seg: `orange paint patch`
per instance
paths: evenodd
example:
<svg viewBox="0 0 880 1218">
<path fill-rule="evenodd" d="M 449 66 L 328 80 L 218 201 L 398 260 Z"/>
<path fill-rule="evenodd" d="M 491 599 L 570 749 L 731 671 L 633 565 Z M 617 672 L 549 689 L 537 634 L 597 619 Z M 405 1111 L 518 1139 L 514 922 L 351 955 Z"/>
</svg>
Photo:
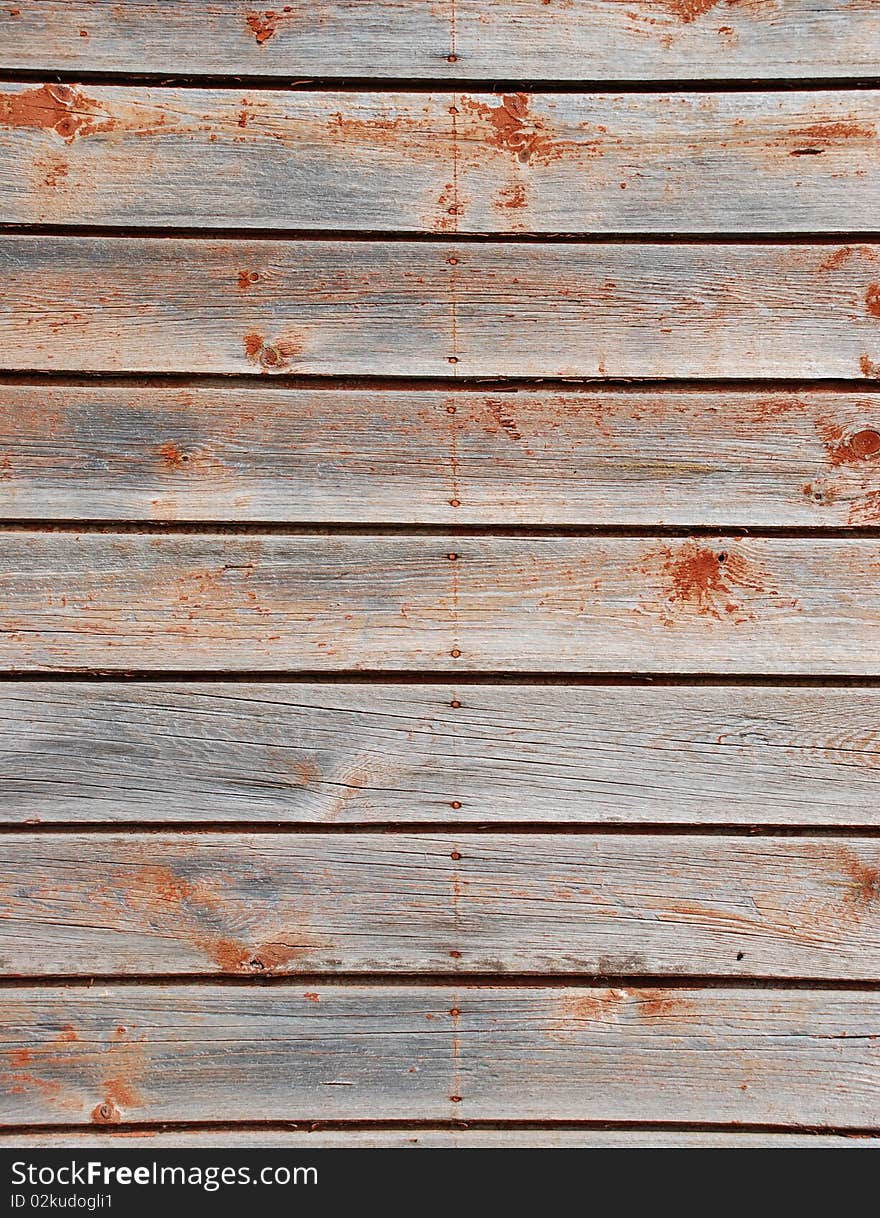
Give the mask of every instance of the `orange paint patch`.
<svg viewBox="0 0 880 1218">
<path fill-rule="evenodd" d="M 691 23 L 716 6 L 719 0 L 661 0 L 662 6 L 685 23 Z"/>
<path fill-rule="evenodd" d="M 598 141 L 578 143 L 567 143 L 553 139 L 542 122 L 529 115 L 529 97 L 525 93 L 503 95 L 500 104 L 495 106 L 469 98 L 463 98 L 462 105 L 465 110 L 488 121 L 490 130 L 487 141 L 493 146 L 511 152 L 521 164 L 530 164 L 536 162 L 547 163 L 577 149 L 598 151 Z"/>
<path fill-rule="evenodd" d="M 246 21 L 248 26 L 254 34 L 257 43 L 262 45 L 274 36 L 277 31 L 277 13 L 272 10 L 260 11 L 251 11 L 246 14 Z"/>
<path fill-rule="evenodd" d="M 880 318 L 880 283 L 873 283 L 869 285 L 866 294 L 866 308 L 868 313 L 873 316 Z"/>
<path fill-rule="evenodd" d="M 672 626 L 681 618 L 693 615 L 737 625 L 756 620 L 756 615 L 747 603 L 760 593 L 762 601 L 780 607 L 797 608 L 797 600 L 780 600 L 776 589 L 766 587 L 767 576 L 744 555 L 690 540 L 677 547 L 666 546 L 647 555 L 637 570 L 644 575 L 658 575 L 662 599 L 645 601 L 636 611 L 658 613 L 665 625 Z"/>
<path fill-rule="evenodd" d="M 115 124 L 97 102 L 68 85 L 52 83 L 31 90 L 0 95 L 0 125 L 22 128 L 52 130 L 69 144 L 76 138 L 112 130 Z"/>
<path fill-rule="evenodd" d="M 185 463 L 186 457 L 177 444 L 169 441 L 159 446 L 159 452 L 165 466 L 170 469 L 177 470 L 181 469 Z"/>
</svg>

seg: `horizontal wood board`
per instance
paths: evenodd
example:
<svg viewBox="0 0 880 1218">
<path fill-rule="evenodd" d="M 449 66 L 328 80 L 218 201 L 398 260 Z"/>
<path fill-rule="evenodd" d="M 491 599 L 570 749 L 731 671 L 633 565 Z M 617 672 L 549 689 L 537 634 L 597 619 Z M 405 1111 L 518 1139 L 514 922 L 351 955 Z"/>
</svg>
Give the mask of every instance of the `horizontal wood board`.
<svg viewBox="0 0 880 1218">
<path fill-rule="evenodd" d="M 0 383 L 0 513 L 8 519 L 297 522 L 599 525 L 839 526 L 880 524 L 880 396 L 869 392 L 808 391 L 473 391 L 188 387 L 23 385 Z"/>
<path fill-rule="evenodd" d="M 51 82 L 0 84 L 0 222 L 18 223 L 179 226 L 187 228 L 388 230 L 398 232 L 853 232 L 876 230 L 880 193 L 880 92 L 863 90 L 768 93 L 537 94 L 309 92 L 70 85 Z"/>
<path fill-rule="evenodd" d="M 788 0 L 783 4 L 723 4 L 715 0 L 635 0 L 628 4 L 594 0 L 441 0 L 431 5 L 404 0 L 322 0 L 267 9 L 232 0 L 194 4 L 185 0 L 145 0 L 122 4 L 107 0 L 24 0 L 0 11 L 1 66 L 8 68 L 172 74 L 389 77 L 581 80 L 812 77 L 876 76 L 880 21 L 872 0 Z"/>
<path fill-rule="evenodd" d="M 880 691 L 865 688 L 651 687 L 221 683 L 4 683 L 0 688 L 0 754 L 3 776 L 0 821 L 9 825 L 165 823 L 182 827 L 216 822 L 318 826 L 518 823 L 522 824 L 876 826 L 880 788 Z"/>
<path fill-rule="evenodd" d="M 0 665 L 9 670 L 366 670 L 742 673 L 878 675 L 880 662 L 876 644 L 880 615 L 880 541 L 850 537 L 809 539 L 720 537 L 701 539 L 522 537 L 303 534 L 279 535 L 56 533 L 0 532 Z"/>
<path fill-rule="evenodd" d="M 665 836 L 446 835 L 279 835 L 18 836 L 0 841 L 0 971 L 7 976 L 215 974 L 258 976 L 301 973 L 542 974 L 780 977 L 880 980 L 880 843 L 844 837 L 834 840 Z"/>
<path fill-rule="evenodd" d="M 20 236 L 0 237 L 0 269 L 6 289 L 0 307 L 0 368 L 15 370 L 422 375 L 684 377 L 876 377 L 880 361 L 880 246 L 547 244 L 400 242 L 276 241 Z"/>
<path fill-rule="evenodd" d="M 860 991 L 597 988 L 498 988 L 312 985 L 275 987 L 200 987 L 0 989 L 3 1123 L 64 1124 L 215 1120 L 219 1109 L 228 1121 L 327 1119 L 456 1119 L 608 1120 L 701 1122 L 864 1127 L 875 1124 L 880 1083 L 880 994 Z"/>
</svg>

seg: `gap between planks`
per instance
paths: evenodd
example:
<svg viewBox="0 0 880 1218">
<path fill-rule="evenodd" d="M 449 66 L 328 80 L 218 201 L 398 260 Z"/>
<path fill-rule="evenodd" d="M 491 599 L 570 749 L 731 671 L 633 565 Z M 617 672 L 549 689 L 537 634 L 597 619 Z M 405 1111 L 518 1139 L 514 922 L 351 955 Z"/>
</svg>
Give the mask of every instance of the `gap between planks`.
<svg viewBox="0 0 880 1218">
<path fill-rule="evenodd" d="M 462 76 L 412 77 L 401 75 L 375 77 L 322 75 L 296 79 L 293 74 L 236 74 L 141 72 L 53 68 L 21 68 L 0 70 L 0 83 L 50 82 L 88 85 L 153 86 L 186 89 L 224 89 L 234 92 L 283 91 L 292 93 L 341 92 L 399 93 L 478 92 L 493 94 L 520 92 L 539 94 L 630 94 L 753 93 L 825 91 L 866 91 L 880 88 L 880 76 L 797 77 L 777 76 L 773 77 L 707 78 L 679 79 L 659 77 L 641 80 L 597 78 L 593 79 Z"/>
<path fill-rule="evenodd" d="M 808 233 L 785 230 L 769 232 L 576 232 L 572 231 L 531 233 L 490 230 L 478 232 L 440 232 L 417 230 L 369 230 L 338 228 L 331 229 L 243 227 L 222 228 L 144 225 L 20 223 L 0 222 L 0 236 L 21 236 L 164 240 L 178 238 L 191 241 L 309 242 L 368 244 L 372 243 L 397 244 L 480 245 L 500 242 L 506 245 L 555 245 L 720 246 L 797 246 L 810 247 L 845 244 L 864 245 L 880 243 L 880 230 L 839 230 Z"/>
<path fill-rule="evenodd" d="M 0 974 L 0 989 L 40 991 L 60 987 L 71 990 L 89 990 L 98 985 L 110 985 L 118 989 L 148 990 L 166 987 L 251 989 L 266 988 L 301 990 L 303 985 L 366 990 L 387 988 L 402 989 L 416 987 L 428 991 L 453 988 L 464 996 L 470 990 L 559 991 L 582 988 L 616 989 L 629 987 L 635 989 L 699 991 L 797 991 L 839 993 L 880 993 L 880 979 L 867 979 L 760 976 L 682 975 L 623 973 L 569 973 L 512 972 L 484 974 L 362 971 L 358 972 L 308 972 L 262 976 L 258 974 L 236 975 L 225 973 L 111 974 Z"/>
</svg>

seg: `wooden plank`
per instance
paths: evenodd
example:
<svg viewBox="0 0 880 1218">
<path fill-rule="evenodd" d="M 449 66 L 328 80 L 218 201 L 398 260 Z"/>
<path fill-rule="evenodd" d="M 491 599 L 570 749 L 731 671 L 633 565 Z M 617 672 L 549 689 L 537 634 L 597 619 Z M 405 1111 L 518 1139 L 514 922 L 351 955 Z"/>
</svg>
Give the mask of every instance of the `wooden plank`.
<svg viewBox="0 0 880 1218">
<path fill-rule="evenodd" d="M 292 824 L 557 822 L 607 824 L 875 826 L 880 798 L 880 690 L 864 688 L 450 686 L 190 683 L 184 684 L 27 682 L 0 685 L 0 823 L 269 823 Z"/>
<path fill-rule="evenodd" d="M 453 232 L 858 232 L 875 228 L 880 195 L 880 94 L 873 92 L 622 94 L 297 93 L 250 90 L 85 86 L 32 82 L 0 86 L 0 221 L 274 229 L 324 229 Z"/>
<path fill-rule="evenodd" d="M 215 1119 L 219 1110 L 227 1121 L 353 1119 L 617 1120 L 876 1127 L 880 1080 L 880 993 L 861 991 L 450 987 L 321 985 L 307 987 L 177 987 L 0 990 L 3 1124 L 66 1124 Z"/>
<path fill-rule="evenodd" d="M 880 246 L 545 244 L 396 242 L 162 240 L 135 238 L 5 236 L 0 243 L 0 269 L 6 289 L 0 308 L 0 368 L 110 371 L 279 372 L 398 375 L 485 375 L 687 377 L 876 377 L 880 368 Z"/>
<path fill-rule="evenodd" d="M 584 0 L 575 6 L 563 0 L 446 0 L 428 5 L 405 0 L 331 0 L 266 9 L 230 0 L 194 5 L 183 0 L 119 4 L 109 0 L 28 0 L 0 11 L 3 68 L 130 72 L 319 76 L 584 79 L 835 77 L 876 74 L 875 48 L 880 42 L 877 8 L 868 0 L 786 0 L 785 5 L 719 5 L 717 0 L 634 0 L 624 5 L 600 0 Z"/>
<path fill-rule="evenodd" d="M 57 1148 L 96 1149 L 235 1148 L 287 1148 L 291 1149 L 346 1148 L 667 1148 L 878 1149 L 880 1139 L 873 1135 L 854 1135 L 735 1132 L 684 1132 L 664 1129 L 608 1130 L 595 1128 L 563 1129 L 427 1129 L 419 1128 L 367 1131 L 354 1127 L 332 1130 L 229 1130 L 219 1133 L 197 1130 L 176 1131 L 114 1132 L 111 1125 L 99 1132 L 74 1130 L 58 1133 L 0 1134 L 0 1148 L 38 1150 Z"/>
<path fill-rule="evenodd" d="M 0 666 L 10 670 L 387 670 L 833 674 L 878 675 L 880 664 L 876 643 L 880 616 L 880 547 L 874 538 L 711 538 L 701 539 L 350 535 L 60 534 L 9 530 L 0 534 Z"/>
<path fill-rule="evenodd" d="M 64 519 L 237 521 L 614 525 L 860 525 L 880 522 L 880 397 L 866 393 L 702 391 L 496 392 L 191 387 L 0 385 L 0 513 L 8 519 Z"/>
<path fill-rule="evenodd" d="M 4 839 L 0 848 L 5 892 L 0 904 L 0 969 L 7 976 L 179 975 L 352 973 L 645 975 L 880 980 L 880 843 L 857 838 L 813 839 L 669 836 L 465 835 L 440 835 L 62 835 L 25 835 Z"/>
</svg>

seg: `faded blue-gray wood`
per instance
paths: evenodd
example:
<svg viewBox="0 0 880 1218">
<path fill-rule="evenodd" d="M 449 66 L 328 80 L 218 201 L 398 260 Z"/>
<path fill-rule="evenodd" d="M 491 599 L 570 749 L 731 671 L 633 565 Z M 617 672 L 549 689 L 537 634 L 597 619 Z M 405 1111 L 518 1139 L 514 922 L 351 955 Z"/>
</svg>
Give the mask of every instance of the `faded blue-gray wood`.
<svg viewBox="0 0 880 1218">
<path fill-rule="evenodd" d="M 10 519 L 241 521 L 641 525 L 860 525 L 880 522 L 880 395 L 861 392 L 664 391 L 528 392 L 332 389 L 293 389 L 257 384 L 250 388 L 0 384 L 0 514 Z"/>
<path fill-rule="evenodd" d="M 0 85 L 0 221 L 15 223 L 174 225 L 186 228 L 391 230 L 399 232 L 855 232 L 872 230 L 880 203 L 880 94 L 873 92 L 623 94 L 345 93 L 105 86 L 27 83 Z"/>
<path fill-rule="evenodd" d="M 880 690 L 859 688 L 465 686 L 284 683 L 102 683 L 29 682 L 0 684 L 0 821 L 17 826 L 29 823 L 202 824 L 217 822 L 304 824 L 511 823 L 876 826 L 880 789 Z"/>
<path fill-rule="evenodd" d="M 0 267 L 5 289 L 0 305 L 0 368 L 10 370 L 527 376 L 550 377 L 867 377 L 880 376 L 880 246 L 862 244 L 844 253 L 828 245 L 620 244 L 558 244 L 222 240 L 17 236 L 0 238 Z"/>
<path fill-rule="evenodd" d="M 880 674 L 880 552 L 874 538 L 617 538 L 297 534 L 285 535 L 46 533 L 0 531 L 0 670 L 232 670 L 275 671 L 410 670 L 610 673 Z"/>
<path fill-rule="evenodd" d="M 827 839 L 590 835 L 457 835 L 451 831 L 441 835 L 192 834 L 16 836 L 0 840 L 0 868 L 5 878 L 0 904 L 0 973 L 9 976 L 224 974 L 259 976 L 327 973 L 652 975 L 880 980 L 880 844 L 853 837 Z"/>
<path fill-rule="evenodd" d="M 580 0 L 576 5 L 560 0 L 445 0 L 430 4 L 401 0 L 329 0 L 264 9 L 236 0 L 219 0 L 208 5 L 166 0 L 121 4 L 108 0 L 43 0 L 0 9 L 1 67 L 127 72 L 275 75 L 284 77 L 329 76 L 581 80 L 876 76 L 876 47 L 880 41 L 877 8 L 868 0 L 788 0 L 783 5 L 719 5 L 716 0 L 634 0 L 627 4 Z"/>
<path fill-rule="evenodd" d="M 875 1126 L 880 1095 L 880 994 L 858 990 L 551 988 L 297 985 L 247 988 L 189 986 L 0 989 L 0 1105 L 4 1125 L 184 1121 L 303 1121 L 327 1119 L 668 1121 L 863 1128 Z"/>
</svg>

